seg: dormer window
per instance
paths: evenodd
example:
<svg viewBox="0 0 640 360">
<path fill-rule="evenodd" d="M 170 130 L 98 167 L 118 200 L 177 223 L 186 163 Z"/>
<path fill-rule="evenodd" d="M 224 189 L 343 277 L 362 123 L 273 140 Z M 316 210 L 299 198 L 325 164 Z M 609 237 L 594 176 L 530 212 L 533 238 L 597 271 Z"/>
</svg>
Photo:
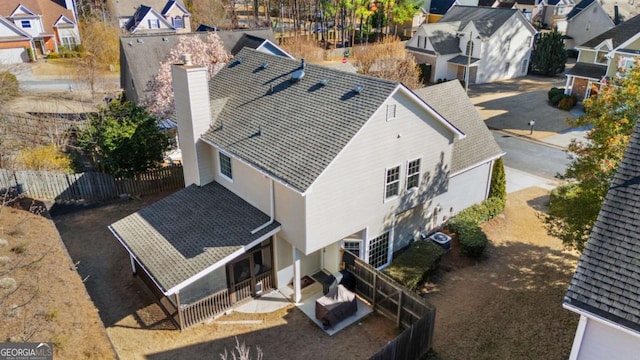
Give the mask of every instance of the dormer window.
<svg viewBox="0 0 640 360">
<path fill-rule="evenodd" d="M 159 19 L 148 19 L 149 29 L 159 29 L 160 27 L 160 23 Z"/>
<path fill-rule="evenodd" d="M 21 27 L 27 29 L 27 28 L 31 28 L 32 27 L 31 25 L 31 21 L 29 20 L 21 20 Z"/>
<path fill-rule="evenodd" d="M 179 29 L 183 29 L 184 27 L 184 22 L 182 17 L 178 16 L 176 16 L 173 20 L 173 24 L 174 28 Z"/>
</svg>

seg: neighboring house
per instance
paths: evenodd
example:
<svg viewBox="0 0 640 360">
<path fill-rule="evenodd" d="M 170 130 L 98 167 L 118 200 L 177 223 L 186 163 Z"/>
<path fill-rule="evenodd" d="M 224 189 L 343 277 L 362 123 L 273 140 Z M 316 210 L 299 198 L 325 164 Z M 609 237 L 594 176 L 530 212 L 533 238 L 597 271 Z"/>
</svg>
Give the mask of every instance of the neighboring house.
<svg viewBox="0 0 640 360">
<path fill-rule="evenodd" d="M 319 271 L 334 273 L 340 270 L 341 249 L 348 249 L 377 269 L 387 267 L 394 253 L 442 225 L 447 219 L 469 206 L 488 198 L 493 162 L 503 154 L 459 83 L 451 82 L 413 92 L 400 83 L 339 71 L 245 48 L 208 82 L 206 69 L 187 64 L 173 66 L 173 82 L 186 188 L 109 226 L 130 254 L 133 268 L 147 278 L 153 289 L 182 310 L 205 302 L 222 304 L 218 311 L 224 311 L 236 301 L 258 293 L 266 288 L 293 289 L 292 302 L 301 301 L 301 278 Z"/>
<path fill-rule="evenodd" d="M 0 15 L 3 19 L 0 23 L 0 61 L 8 62 L 29 61 L 28 48 L 34 48 L 37 55 L 45 55 L 50 52 L 60 52 L 60 47 L 64 46 L 71 49 L 80 43 L 80 36 L 77 25 L 77 17 L 73 0 L 2 0 L 0 4 Z M 6 23 L 10 22 L 13 26 Z"/>
<path fill-rule="evenodd" d="M 427 22 L 429 13 L 429 9 L 428 5 L 423 5 L 425 6 L 420 7 L 414 15 L 412 19 L 402 24 L 401 27 L 403 30 L 403 35 L 406 37 L 411 37 L 415 32 L 419 26 Z"/>
<path fill-rule="evenodd" d="M 416 58 L 418 64 L 427 64 L 431 66 L 430 82 L 453 79 L 466 80 L 469 68 L 469 84 L 482 83 L 525 76 L 527 72 L 533 39 L 536 31 L 520 10 L 480 7 L 454 6 L 438 23 L 422 25 L 412 38 L 406 43 L 406 47 Z"/>
<path fill-rule="evenodd" d="M 581 0 L 567 16 L 567 23 L 565 41 L 565 48 L 572 49 L 577 45 L 582 44 L 610 29 L 615 26 L 614 22 L 604 10 L 598 0 Z"/>
<path fill-rule="evenodd" d="M 17 27 L 12 22 L 5 18 L 0 17 L 0 64 L 12 64 L 26 62 L 30 61 L 28 52 L 30 48 L 34 48 L 31 36 Z"/>
<path fill-rule="evenodd" d="M 197 32 L 199 33 L 146 35 L 124 36 L 120 38 L 120 59 L 121 85 L 126 99 L 138 104 L 145 96 L 148 82 L 152 80 L 158 71 L 159 65 L 168 55 L 171 49 L 175 48 L 179 36 L 200 36 L 203 40 L 207 37 L 207 32 Z M 270 29 L 251 29 L 253 30 L 217 31 L 225 49 L 233 56 L 245 46 L 261 51 L 283 56 L 292 57 L 276 45 L 273 33 Z"/>
<path fill-rule="evenodd" d="M 580 318 L 569 359 L 574 360 L 609 359 L 624 360 L 638 359 L 640 352 L 640 177 L 640 128 L 636 125 L 626 150 L 615 175 L 563 301 L 563 307 L 580 315 Z"/>
<path fill-rule="evenodd" d="M 145 32 L 171 32 L 186 33 L 191 32 L 190 13 L 180 1 L 174 0 L 107 0 L 107 7 L 111 14 L 118 19 L 119 26 L 130 33 Z"/>
<path fill-rule="evenodd" d="M 575 5 L 574 0 L 542 0 L 535 7 L 532 19 L 533 22 L 538 22 L 545 28 L 552 29 L 557 26 L 559 32 L 565 33 L 567 25 L 567 16 L 572 10 Z"/>
<path fill-rule="evenodd" d="M 435 23 L 439 21 L 446 13 L 456 5 L 461 6 L 482 6 L 478 3 L 484 0 L 431 0 L 429 4 L 428 19 L 427 23 Z M 495 0 L 491 0 L 492 3 Z"/>
<path fill-rule="evenodd" d="M 581 45 L 576 47 L 579 52 L 577 61 L 573 68 L 566 73 L 567 80 L 565 90 L 566 94 L 575 94 L 581 99 L 587 98 L 592 95 L 596 95 L 603 81 L 623 76 L 625 72 L 635 66 L 636 61 L 640 60 L 640 14 L 616 26 Z"/>
</svg>

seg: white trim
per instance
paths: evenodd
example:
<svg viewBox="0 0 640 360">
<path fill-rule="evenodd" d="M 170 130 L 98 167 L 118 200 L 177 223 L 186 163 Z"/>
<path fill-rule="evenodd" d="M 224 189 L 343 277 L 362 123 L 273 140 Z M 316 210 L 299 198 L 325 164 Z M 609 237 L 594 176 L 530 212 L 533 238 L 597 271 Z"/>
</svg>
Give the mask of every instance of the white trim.
<svg viewBox="0 0 640 360">
<path fill-rule="evenodd" d="M 580 315 L 579 323 L 577 327 L 576 332 L 570 354 L 569 360 L 577 360 L 586 328 L 588 322 L 588 318 L 584 315 Z"/>
<path fill-rule="evenodd" d="M 637 33 L 628 39 L 617 47 L 612 50 L 623 49 L 627 47 L 627 46 L 636 41 L 639 39 L 640 39 L 640 32 Z"/>
<path fill-rule="evenodd" d="M 465 168 L 449 175 L 449 179 L 460 174 L 468 171 L 472 169 L 480 166 L 490 161 L 493 161 L 506 155 L 506 152 L 503 152 L 499 154 L 489 158 L 483 160 L 479 162 Z"/>
<path fill-rule="evenodd" d="M 217 161 L 218 165 L 218 172 L 219 176 L 232 183 L 234 182 L 233 179 L 233 171 L 232 156 L 231 156 L 227 153 L 223 151 L 218 150 L 218 157 Z M 231 177 L 227 176 L 226 174 L 222 173 L 221 156 L 225 156 L 230 159 L 229 160 L 229 164 L 231 175 Z"/>
<path fill-rule="evenodd" d="M 25 6 L 21 4 L 9 15 L 9 18 L 11 18 L 17 15 L 22 14 L 26 14 L 30 16 L 37 17 L 38 15 Z M 20 13 L 17 11 L 22 10 Z"/>
<path fill-rule="evenodd" d="M 597 321 L 607 326 L 609 326 L 615 329 L 638 338 L 640 338 L 640 333 L 624 326 L 602 317 L 589 312 L 571 304 L 563 303 L 562 306 L 566 309 L 589 318 L 589 319 Z"/>
<path fill-rule="evenodd" d="M 293 60 L 295 60 L 295 57 L 294 57 L 271 41 L 267 39 L 264 39 L 263 43 L 255 49 L 257 50 L 257 51 L 263 48 L 266 43 L 268 43 L 275 47 L 284 54 L 288 57 Z"/>
<path fill-rule="evenodd" d="M 401 183 L 402 175 L 402 164 L 398 164 L 390 167 L 385 167 L 384 178 L 383 204 L 385 202 L 392 201 L 398 198 L 402 193 L 402 181 Z M 397 194 L 393 195 L 394 196 L 387 197 L 387 187 L 389 184 L 387 181 L 388 177 L 388 173 L 390 169 L 394 169 L 398 167 L 398 178 L 397 182 L 398 186 Z"/>
<path fill-rule="evenodd" d="M 404 191 L 407 192 L 412 192 L 419 188 L 421 184 L 422 172 L 422 156 L 419 157 L 411 160 L 407 160 L 406 164 L 405 181 Z M 418 183 L 415 187 L 409 188 L 408 189 L 409 181 L 409 176 L 411 176 L 412 175 L 417 175 L 418 177 Z M 419 161 L 417 174 L 411 174 L 409 173 L 410 169 L 410 163 L 415 161 Z"/>
<path fill-rule="evenodd" d="M 251 231 L 252 236 L 253 235 L 258 232 L 270 225 L 274 222 L 274 211 L 275 213 L 274 206 L 275 201 L 274 192 L 274 186 L 273 181 L 274 180 L 270 179 L 270 217 L 269 221 L 268 221 Z"/>
<path fill-rule="evenodd" d="M 232 157 L 241 163 L 257 171 L 264 176 L 277 182 L 296 193 L 302 195 L 303 197 L 307 194 L 293 187 L 292 185 L 288 184 L 281 179 L 277 178 L 263 170 L 252 164 L 238 157 L 234 156 L 230 153 L 226 152 L 228 155 Z M 225 152 L 225 150 L 221 147 L 217 145 L 212 142 L 200 137 L 199 139 L 213 147 L 218 151 Z M 312 187 L 310 185 L 309 189 Z"/>
<path fill-rule="evenodd" d="M 238 250 L 201 271 L 168 290 L 164 295 L 168 296 L 177 292 L 183 289 L 187 286 L 202 278 L 207 275 L 211 272 L 225 265 L 236 257 L 242 255 L 248 250 L 264 241 L 275 234 L 281 230 L 281 226 L 278 227 L 269 232 Z"/>
<path fill-rule="evenodd" d="M 391 264 L 392 257 L 393 241 L 394 232 L 395 226 L 395 215 L 393 215 L 392 227 L 389 229 L 384 231 L 373 238 L 366 241 L 367 255 L 365 262 L 372 266 L 375 266 L 370 263 L 370 254 L 369 249 L 372 241 L 388 233 L 388 241 L 387 256 L 386 263 L 376 268 L 377 270 L 381 270 L 385 268 Z"/>
</svg>

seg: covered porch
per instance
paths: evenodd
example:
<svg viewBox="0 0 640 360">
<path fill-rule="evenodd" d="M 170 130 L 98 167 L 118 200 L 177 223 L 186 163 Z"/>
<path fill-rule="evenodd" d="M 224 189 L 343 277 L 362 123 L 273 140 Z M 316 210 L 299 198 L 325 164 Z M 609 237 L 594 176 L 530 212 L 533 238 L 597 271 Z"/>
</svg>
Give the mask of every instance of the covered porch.
<svg viewBox="0 0 640 360">
<path fill-rule="evenodd" d="M 457 79 L 471 84 L 475 84 L 477 79 L 477 69 L 480 59 L 465 55 L 459 55 L 447 61 L 449 69 L 449 73 L 455 73 Z"/>
<path fill-rule="evenodd" d="M 605 78 L 607 71 L 607 66 L 605 65 L 587 63 L 577 62 L 572 69 L 567 72 L 566 77 L 565 93 L 569 95 L 576 95 L 579 100 L 586 99 L 597 94 L 602 84 L 602 79 Z"/>
<path fill-rule="evenodd" d="M 273 247 L 274 235 L 281 230 L 280 224 L 214 181 L 202 187 L 192 185 L 112 224 L 108 227 L 129 253 L 133 273 L 140 276 L 156 296 L 162 308 L 180 330 L 185 329 L 215 317 L 246 301 L 275 287 L 274 256 Z"/>
</svg>

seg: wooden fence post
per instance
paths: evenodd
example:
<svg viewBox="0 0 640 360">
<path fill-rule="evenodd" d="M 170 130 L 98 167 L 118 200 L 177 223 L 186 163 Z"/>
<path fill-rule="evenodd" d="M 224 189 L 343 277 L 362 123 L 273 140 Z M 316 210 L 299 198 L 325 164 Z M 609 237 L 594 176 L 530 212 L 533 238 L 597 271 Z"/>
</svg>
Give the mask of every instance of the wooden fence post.
<svg viewBox="0 0 640 360">
<path fill-rule="evenodd" d="M 376 310 L 376 306 L 377 290 L 377 273 L 375 272 L 373 272 L 373 280 L 372 303 L 372 309 L 375 310 Z"/>
<path fill-rule="evenodd" d="M 403 297 L 403 290 L 401 289 L 400 288 L 398 300 L 397 319 L 396 324 L 399 329 L 401 325 L 402 301 Z"/>
</svg>

